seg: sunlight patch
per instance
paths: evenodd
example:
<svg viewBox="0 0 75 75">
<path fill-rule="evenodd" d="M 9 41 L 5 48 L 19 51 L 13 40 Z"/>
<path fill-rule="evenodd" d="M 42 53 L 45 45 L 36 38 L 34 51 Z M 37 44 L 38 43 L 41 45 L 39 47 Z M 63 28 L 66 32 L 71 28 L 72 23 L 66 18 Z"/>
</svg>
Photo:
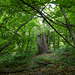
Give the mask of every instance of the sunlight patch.
<svg viewBox="0 0 75 75">
<path fill-rule="evenodd" d="M 53 9 L 56 5 L 55 4 L 51 4 L 51 6 Z"/>
</svg>

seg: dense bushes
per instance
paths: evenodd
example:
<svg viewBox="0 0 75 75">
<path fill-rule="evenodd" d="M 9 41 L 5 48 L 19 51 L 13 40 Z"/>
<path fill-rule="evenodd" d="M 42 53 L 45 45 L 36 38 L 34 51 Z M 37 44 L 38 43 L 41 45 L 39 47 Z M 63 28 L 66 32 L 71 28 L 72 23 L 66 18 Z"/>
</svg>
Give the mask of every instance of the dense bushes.
<svg viewBox="0 0 75 75">
<path fill-rule="evenodd" d="M 27 66 L 28 61 L 29 63 L 29 58 L 33 57 L 32 56 L 32 54 L 29 50 L 27 51 L 24 53 L 25 52 L 19 53 L 7 54 L 4 55 L 0 57 L 0 66 L 3 66 L 12 67 L 15 66 L 13 67 L 18 66 L 20 65 L 18 64 L 22 65 L 20 64 L 25 64 Z"/>
<path fill-rule="evenodd" d="M 55 51 L 55 52 L 58 56 L 60 61 L 62 61 L 62 62 L 70 65 L 74 65 L 75 67 L 75 48 L 73 48 L 69 46 L 70 47 L 64 47 Z"/>
<path fill-rule="evenodd" d="M 59 67 L 64 66 L 69 66 L 67 65 L 75 66 L 75 49 L 71 47 L 64 47 L 62 48 L 57 50 L 49 54 L 42 54 L 37 56 L 33 56 L 35 57 L 31 59 L 31 57 L 32 57 L 34 53 L 30 51 L 29 50 L 24 53 L 25 52 L 20 53 L 16 53 L 16 52 L 12 54 L 6 54 L 0 57 L 0 67 L 16 67 L 17 66 L 18 67 L 23 65 L 24 66 L 29 66 L 30 63 L 31 65 L 30 67 L 32 68 L 35 67 L 35 68 L 40 66 L 38 65 L 42 63 L 43 64 L 48 64 L 46 65 L 51 64 L 59 64 L 57 63 L 63 64 Z M 31 64 L 31 62 L 32 60 L 34 63 Z"/>
</svg>

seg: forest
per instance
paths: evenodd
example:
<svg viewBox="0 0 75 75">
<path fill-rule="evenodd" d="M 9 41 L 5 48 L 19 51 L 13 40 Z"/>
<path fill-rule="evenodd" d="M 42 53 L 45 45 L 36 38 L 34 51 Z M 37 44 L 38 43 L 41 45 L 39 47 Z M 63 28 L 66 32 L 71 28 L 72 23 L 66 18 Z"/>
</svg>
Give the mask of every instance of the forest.
<svg viewBox="0 0 75 75">
<path fill-rule="evenodd" d="M 0 0 L 0 75 L 75 75 L 75 0 Z"/>
</svg>

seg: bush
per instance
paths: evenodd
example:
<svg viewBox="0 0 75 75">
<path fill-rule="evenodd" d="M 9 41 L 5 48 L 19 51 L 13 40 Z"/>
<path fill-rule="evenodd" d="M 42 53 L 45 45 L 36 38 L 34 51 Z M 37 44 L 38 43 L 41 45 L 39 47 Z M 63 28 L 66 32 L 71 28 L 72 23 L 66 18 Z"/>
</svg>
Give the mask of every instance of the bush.
<svg viewBox="0 0 75 75">
<path fill-rule="evenodd" d="M 2 65 L 10 67 L 12 66 L 16 67 L 14 66 L 19 66 L 19 64 L 22 65 L 23 64 L 28 65 L 29 59 L 30 58 L 32 57 L 32 53 L 31 55 L 30 51 L 26 51 L 26 53 L 22 52 L 24 53 L 16 53 L 15 55 L 9 54 L 11 55 L 6 54 L 0 57 L 0 67 Z"/>
<path fill-rule="evenodd" d="M 75 48 L 73 48 L 69 46 L 70 47 L 64 47 L 55 51 L 55 52 L 58 56 L 59 57 L 59 61 L 63 61 L 61 62 L 71 65 L 75 65 Z"/>
</svg>

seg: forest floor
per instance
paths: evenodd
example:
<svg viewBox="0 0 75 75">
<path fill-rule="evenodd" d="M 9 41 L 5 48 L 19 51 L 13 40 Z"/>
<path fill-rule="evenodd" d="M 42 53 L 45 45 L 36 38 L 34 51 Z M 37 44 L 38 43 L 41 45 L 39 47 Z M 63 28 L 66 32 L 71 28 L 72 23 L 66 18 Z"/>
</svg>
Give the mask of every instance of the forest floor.
<svg viewBox="0 0 75 75">
<path fill-rule="evenodd" d="M 11 66 L 13 67 L 9 68 L 7 65 L 4 69 L 4 67 L 2 68 L 1 66 L 0 71 L 0 75 L 75 75 L 75 66 L 73 65 L 72 64 L 69 60 L 70 58 L 70 56 L 68 52 L 66 52 L 62 55 L 64 56 L 61 56 L 61 60 L 60 57 L 55 53 L 45 54 L 41 54 L 33 57 L 29 59 L 31 60 L 30 61 L 28 65 L 26 67 L 24 62 L 24 64 L 19 64 L 18 66 L 14 66 L 14 68 L 12 64 Z M 65 60 L 67 62 L 62 62 Z M 73 59 L 75 59 L 74 57 Z M 68 58 L 68 62 L 67 60 Z"/>
</svg>

